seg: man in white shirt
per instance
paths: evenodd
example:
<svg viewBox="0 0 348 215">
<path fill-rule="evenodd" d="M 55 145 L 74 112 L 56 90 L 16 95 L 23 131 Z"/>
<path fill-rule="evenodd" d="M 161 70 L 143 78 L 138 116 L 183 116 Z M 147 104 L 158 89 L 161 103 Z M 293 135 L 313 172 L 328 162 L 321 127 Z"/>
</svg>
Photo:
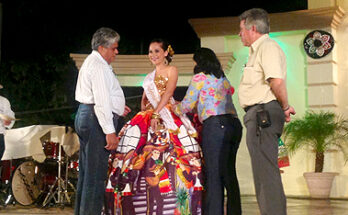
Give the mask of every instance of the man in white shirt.
<svg viewBox="0 0 348 215">
<path fill-rule="evenodd" d="M 0 112 L 1 116 L 0 125 L 0 161 L 4 153 L 5 149 L 4 135 L 7 127 L 7 129 L 11 129 L 15 122 L 14 120 L 11 120 L 11 118 L 14 119 L 15 117 L 15 115 L 11 108 L 10 101 L 9 103 L 8 99 L 2 96 L 0 96 Z M 4 86 L 0 85 L 0 89 L 4 88 L 2 87 Z"/>
<path fill-rule="evenodd" d="M 105 182 L 107 178 L 109 151 L 117 148 L 119 141 L 116 133 L 119 117 L 127 115 L 131 110 L 125 105 L 125 99 L 124 94 L 110 64 L 118 53 L 118 44 L 120 37 L 118 33 L 112 29 L 103 27 L 97 30 L 94 34 L 92 40 L 92 52 L 85 60 L 80 69 L 76 87 L 75 98 L 80 104 L 76 115 L 75 124 L 75 128 L 80 140 L 79 169 L 79 174 L 77 188 L 75 210 L 75 215 L 92 215 L 101 214 L 105 190 Z"/>
<path fill-rule="evenodd" d="M 1 159 L 5 151 L 5 144 L 4 137 L 6 129 L 11 129 L 15 122 L 13 119 L 15 118 L 15 115 L 11 108 L 10 101 L 9 103 L 8 99 L 2 96 L 0 96 L 0 115 L 1 113 L 0 122 L 0 167 L 1 165 Z M 4 88 L 3 87 L 0 83 L 0 89 Z M 0 185 L 1 187 L 1 183 L 0 181 Z M 0 177 L 1 179 L 1 174 Z"/>
</svg>

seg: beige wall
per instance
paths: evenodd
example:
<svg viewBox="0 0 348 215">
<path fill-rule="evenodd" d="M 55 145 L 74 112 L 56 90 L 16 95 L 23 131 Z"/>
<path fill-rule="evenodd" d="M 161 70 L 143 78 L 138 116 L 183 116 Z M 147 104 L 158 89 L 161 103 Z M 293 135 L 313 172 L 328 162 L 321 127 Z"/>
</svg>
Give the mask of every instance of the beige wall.
<svg viewBox="0 0 348 215">
<path fill-rule="evenodd" d="M 338 88 L 339 92 L 338 92 L 340 100 L 339 101 L 339 112 L 343 114 L 348 118 L 348 98 L 347 94 L 348 90 L 348 51 L 347 53 L 348 47 L 348 18 L 347 16 L 341 25 L 337 30 L 337 49 L 338 57 L 337 55 L 338 67 L 338 84 L 339 82 Z"/>
<path fill-rule="evenodd" d="M 337 0 L 308 0 L 308 9 L 313 9 L 327 7 L 331 7 L 336 6 L 336 4 Z"/>
<path fill-rule="evenodd" d="M 211 37 L 207 37 L 201 38 L 201 47 L 208 47 L 214 51 L 216 53 L 224 53 L 225 51 L 225 43 L 224 45 L 225 37 L 223 36 L 213 36 Z"/>
<path fill-rule="evenodd" d="M 337 0 L 337 4 L 341 7 L 345 9 L 347 12 L 348 8 L 348 0 Z"/>
<path fill-rule="evenodd" d="M 337 50 L 338 74 L 338 99 L 339 97 L 338 106 L 338 112 L 348 119 L 348 52 L 347 54 L 348 46 L 348 18 L 347 16 L 337 30 L 336 40 Z M 332 190 L 332 194 L 335 194 L 340 197 L 348 197 L 348 162 L 345 166 L 342 160 L 342 155 L 337 155 L 337 153 L 331 153 L 330 157 L 332 161 L 330 163 L 331 168 L 336 170 L 340 172 L 340 175 L 335 179 Z M 345 1 L 347 7 L 348 2 L 347 0 Z"/>
<path fill-rule="evenodd" d="M 339 6 L 345 9 L 346 11 L 348 8 L 348 0 L 308 0 L 308 9 L 314 9 L 319 8 L 330 7 Z"/>
</svg>

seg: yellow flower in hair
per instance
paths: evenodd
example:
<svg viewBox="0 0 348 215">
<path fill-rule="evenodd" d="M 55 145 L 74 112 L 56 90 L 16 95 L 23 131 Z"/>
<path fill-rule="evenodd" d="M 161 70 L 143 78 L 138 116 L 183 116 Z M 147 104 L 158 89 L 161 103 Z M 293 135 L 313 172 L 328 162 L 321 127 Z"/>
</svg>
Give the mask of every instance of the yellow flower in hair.
<svg viewBox="0 0 348 215">
<path fill-rule="evenodd" d="M 167 51 L 170 56 L 173 56 L 174 55 L 174 51 L 171 46 L 172 45 L 168 45 Z"/>
</svg>

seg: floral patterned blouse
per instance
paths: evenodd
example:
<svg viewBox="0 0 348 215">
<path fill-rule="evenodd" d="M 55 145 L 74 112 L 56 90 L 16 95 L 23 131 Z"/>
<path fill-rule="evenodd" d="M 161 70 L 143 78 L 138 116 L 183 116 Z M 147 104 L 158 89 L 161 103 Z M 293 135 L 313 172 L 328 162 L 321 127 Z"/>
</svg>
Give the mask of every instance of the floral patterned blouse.
<svg viewBox="0 0 348 215">
<path fill-rule="evenodd" d="M 232 99 L 232 94 L 234 93 L 234 89 L 226 77 L 222 77 L 218 79 L 212 75 L 207 75 L 202 72 L 193 76 L 185 96 L 181 103 L 177 105 L 174 111 L 177 114 L 181 114 L 185 113 L 190 112 L 196 107 L 198 112 L 199 120 L 202 122 L 211 116 L 227 114 L 232 114 L 236 116 L 236 111 Z"/>
</svg>

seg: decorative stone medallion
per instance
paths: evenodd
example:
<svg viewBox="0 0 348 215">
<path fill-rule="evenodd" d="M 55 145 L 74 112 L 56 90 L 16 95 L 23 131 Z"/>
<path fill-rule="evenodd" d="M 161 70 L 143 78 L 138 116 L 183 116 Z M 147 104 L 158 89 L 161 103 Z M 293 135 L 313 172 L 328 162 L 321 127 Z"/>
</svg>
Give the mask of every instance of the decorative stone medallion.
<svg viewBox="0 0 348 215">
<path fill-rule="evenodd" d="M 334 39 L 332 35 L 328 32 L 320 30 L 314 30 L 306 35 L 306 36 L 303 43 L 305 51 L 309 57 L 316 59 L 321 58 L 325 56 L 330 53 L 334 46 Z"/>
</svg>

